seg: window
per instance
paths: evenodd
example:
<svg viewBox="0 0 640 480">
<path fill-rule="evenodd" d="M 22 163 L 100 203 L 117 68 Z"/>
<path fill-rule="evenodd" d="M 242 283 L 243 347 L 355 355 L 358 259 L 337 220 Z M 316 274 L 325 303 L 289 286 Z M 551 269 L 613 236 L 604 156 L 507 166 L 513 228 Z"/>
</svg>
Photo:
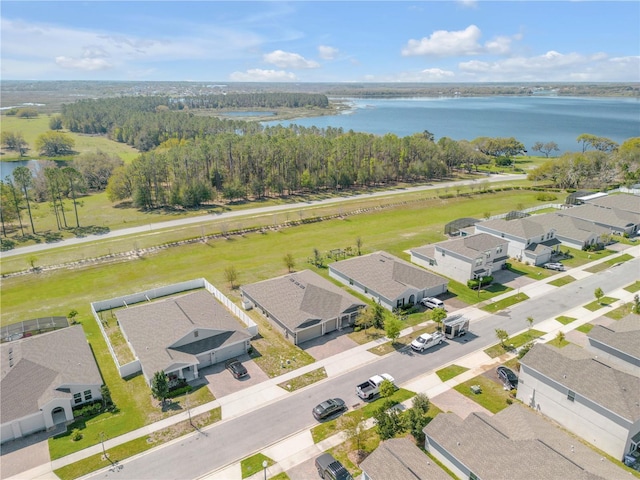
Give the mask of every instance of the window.
<svg viewBox="0 0 640 480">
<path fill-rule="evenodd" d="M 73 396 L 74 403 L 77 404 L 82 402 L 82 398 L 81 393 L 75 393 Z"/>
<path fill-rule="evenodd" d="M 503 249 L 503 247 L 502 246 L 498 246 L 496 249 L 496 254 L 498 254 L 502 253 Z"/>
<path fill-rule="evenodd" d="M 483 263 L 483 258 L 477 258 L 475 261 L 475 265 L 478 266 L 482 265 Z"/>
<path fill-rule="evenodd" d="M 364 293 L 367 294 L 368 293 L 368 289 L 366 286 L 364 289 Z"/>
<path fill-rule="evenodd" d="M 90 390 L 86 390 L 83 392 L 84 394 L 85 401 L 88 401 L 92 399 L 92 391 Z"/>
<path fill-rule="evenodd" d="M 575 399 L 575 392 L 569 390 L 567 396 L 567 398 L 568 400 L 573 402 Z"/>
<path fill-rule="evenodd" d="M 349 284 L 352 285 L 353 285 L 353 280 L 351 279 L 349 279 Z"/>
<path fill-rule="evenodd" d="M 195 330 L 194 332 L 194 336 L 196 339 L 199 335 L 199 334 L 198 330 Z"/>
</svg>

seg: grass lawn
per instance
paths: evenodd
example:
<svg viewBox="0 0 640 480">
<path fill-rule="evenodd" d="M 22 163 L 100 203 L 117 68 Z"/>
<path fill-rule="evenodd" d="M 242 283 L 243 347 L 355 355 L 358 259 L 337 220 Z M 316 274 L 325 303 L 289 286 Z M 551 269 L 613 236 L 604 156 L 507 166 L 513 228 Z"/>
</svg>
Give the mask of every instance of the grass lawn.
<svg viewBox="0 0 640 480">
<path fill-rule="evenodd" d="M 287 472 L 282 472 L 278 474 L 269 478 L 269 480 L 290 480 L 290 477 L 285 473 Z"/>
<path fill-rule="evenodd" d="M 556 279 L 549 282 L 547 283 L 553 286 L 560 287 L 568 284 L 576 280 L 575 278 L 569 275 L 564 276 Z"/>
<path fill-rule="evenodd" d="M 509 391 L 504 390 L 503 386 L 497 380 L 493 381 L 482 374 L 454 387 L 455 390 L 474 401 L 488 410 L 493 413 L 497 413 L 509 406 L 508 400 L 512 400 Z M 471 389 L 472 385 L 479 385 L 482 391 L 478 394 L 473 393 Z"/>
<path fill-rule="evenodd" d="M 594 252 L 588 252 L 581 250 L 563 246 L 562 251 L 564 253 L 568 253 L 570 257 L 562 260 L 563 264 L 568 267 L 577 267 L 611 255 L 615 253 L 614 251 L 606 249 Z"/>
<path fill-rule="evenodd" d="M 605 296 L 600 299 L 601 300 L 596 300 L 582 307 L 590 311 L 595 311 L 603 307 L 608 306 L 619 299 L 611 297 Z"/>
<path fill-rule="evenodd" d="M 606 270 L 619 263 L 625 262 L 633 259 L 634 257 L 628 254 L 625 254 L 612 258 L 593 266 L 584 270 L 591 273 L 597 273 Z"/>
<path fill-rule="evenodd" d="M 311 429 L 311 433 L 315 444 L 339 432 L 339 421 L 341 417 L 325 422 L 319 424 Z M 377 398 L 376 400 L 369 402 L 363 402 L 362 406 L 358 408 L 363 412 L 364 420 L 373 417 L 374 413 L 387 399 Z M 393 402 L 401 403 L 416 395 L 415 393 L 404 389 L 398 389 L 390 398 Z M 348 416 L 352 414 L 352 412 L 344 413 L 344 416 Z"/>
<path fill-rule="evenodd" d="M 570 342 L 565 339 L 561 339 L 557 336 L 551 340 L 545 343 L 554 346 L 558 348 L 562 348 L 570 344 Z"/>
<path fill-rule="evenodd" d="M 494 313 L 509 307 L 520 302 L 521 302 L 526 300 L 530 298 L 524 293 L 517 293 L 517 294 L 509 296 L 493 303 L 488 304 L 480 308 L 490 313 Z"/>
<path fill-rule="evenodd" d="M 619 320 L 629 315 L 632 311 L 633 304 L 630 302 L 606 313 L 605 316 L 611 318 L 615 320 Z"/>
<path fill-rule="evenodd" d="M 509 265 L 510 263 L 509 271 L 513 272 L 520 275 L 524 275 L 528 277 L 533 279 L 538 280 L 546 278 L 555 274 L 555 272 L 548 269 L 543 268 L 526 264 L 518 261 L 514 259 L 509 259 Z"/>
<path fill-rule="evenodd" d="M 371 348 L 368 351 L 381 356 L 395 351 L 399 351 L 406 348 L 410 348 L 409 346 L 412 341 L 420 335 L 424 333 L 432 333 L 437 330 L 437 325 L 431 324 L 415 330 L 409 334 L 400 337 L 394 342 L 389 341 Z"/>
<path fill-rule="evenodd" d="M 495 358 L 512 351 L 517 348 L 544 335 L 544 332 L 533 329 L 531 329 L 523 333 L 510 338 L 505 341 L 505 346 L 499 343 L 484 350 L 484 352 L 492 358 Z"/>
<path fill-rule="evenodd" d="M 555 320 L 564 325 L 566 325 L 576 320 L 577 319 L 573 317 L 563 316 L 558 316 L 560 317 L 556 317 Z"/>
<path fill-rule="evenodd" d="M 193 426 L 186 420 L 146 436 L 135 439 L 107 450 L 107 454 L 112 461 L 120 461 L 143 452 L 168 441 L 193 432 Z M 101 454 L 97 454 L 58 469 L 54 473 L 62 480 L 71 480 L 102 468 L 108 467 L 112 464 Z M 221 420 L 221 409 L 217 408 L 211 411 L 192 417 L 192 422 L 196 427 L 201 428 Z M 72 442 L 68 437 L 67 441 Z"/>
<path fill-rule="evenodd" d="M 266 456 L 261 453 L 259 453 L 241 461 L 241 465 L 242 479 L 247 478 L 263 470 L 263 462 L 267 461 L 267 468 L 275 463 L 272 459 Z"/>
<path fill-rule="evenodd" d="M 277 385 L 287 391 L 291 392 L 302 388 L 312 384 L 328 377 L 325 368 L 323 367 L 294 378 L 286 382 L 280 383 Z"/>
<path fill-rule="evenodd" d="M 632 284 L 624 288 L 627 291 L 631 293 L 634 293 L 640 291 L 640 280 L 639 280 L 637 281 L 636 281 Z"/>
<path fill-rule="evenodd" d="M 576 328 L 575 330 L 580 332 L 583 333 L 587 334 L 593 329 L 594 325 L 595 324 L 590 323 L 586 323 Z"/>
<path fill-rule="evenodd" d="M 443 383 L 463 373 L 469 369 L 465 367 L 453 364 L 446 367 L 435 372 Z"/>
</svg>

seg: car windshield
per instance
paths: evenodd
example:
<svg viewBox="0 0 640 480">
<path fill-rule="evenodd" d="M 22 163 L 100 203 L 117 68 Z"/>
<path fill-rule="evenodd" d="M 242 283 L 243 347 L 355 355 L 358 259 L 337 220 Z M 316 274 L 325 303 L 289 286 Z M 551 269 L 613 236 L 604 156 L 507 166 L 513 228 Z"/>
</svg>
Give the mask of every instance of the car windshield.
<svg viewBox="0 0 640 480">
<path fill-rule="evenodd" d="M 425 343 L 426 341 L 426 339 L 424 337 L 420 336 L 416 338 L 416 342 L 419 343 Z"/>
</svg>

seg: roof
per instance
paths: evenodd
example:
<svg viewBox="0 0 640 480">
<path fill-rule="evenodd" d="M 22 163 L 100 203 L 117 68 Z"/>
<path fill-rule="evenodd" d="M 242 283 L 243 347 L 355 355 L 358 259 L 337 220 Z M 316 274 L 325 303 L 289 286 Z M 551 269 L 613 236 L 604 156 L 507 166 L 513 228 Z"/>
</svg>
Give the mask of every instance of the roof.
<svg viewBox="0 0 640 480">
<path fill-rule="evenodd" d="M 565 216 L 560 213 L 548 213 L 531 216 L 529 219 L 539 223 L 547 229 L 555 229 L 557 237 L 563 237 L 582 242 L 588 241 L 592 235 L 598 235 L 609 234 L 610 230 L 602 226 L 596 225 L 591 222 L 582 219 L 569 216 Z"/>
<path fill-rule="evenodd" d="M 410 250 L 428 257 L 429 258 L 434 258 L 426 253 L 430 252 L 432 256 L 437 248 L 447 251 L 453 252 L 466 258 L 473 260 L 486 251 L 493 249 L 501 245 L 508 244 L 508 240 L 485 233 L 479 233 L 452 239 L 439 242 L 431 246 L 425 246 Z"/>
<path fill-rule="evenodd" d="M 509 234 L 522 239 L 529 239 L 542 236 L 549 232 L 549 230 L 539 223 L 528 217 L 511 220 L 497 219 L 485 221 L 475 225 L 477 229 L 479 227 L 493 230 L 502 233 Z"/>
<path fill-rule="evenodd" d="M 605 225 L 625 229 L 636 224 L 640 224 L 640 216 L 639 214 L 615 208 L 608 208 L 602 207 L 592 204 L 586 204 L 562 210 L 561 215 L 565 216 L 578 218 L 592 222 L 596 222 Z"/>
<path fill-rule="evenodd" d="M 11 342 L 0 345 L 2 371 L 0 383 L 0 417 L 3 424 L 36 412 L 51 399 L 70 397 L 70 392 L 61 390 L 71 385 L 101 386 L 103 382 L 92 352 L 81 326 L 77 325 Z"/>
<path fill-rule="evenodd" d="M 200 290 L 183 295 L 163 298 L 157 301 L 135 305 L 115 312 L 122 329 L 141 363 L 146 375 L 152 375 L 159 370 L 168 371 L 179 366 L 199 364 L 196 355 L 251 337 L 242 324 L 206 290 Z M 197 330 L 199 341 L 185 343 L 179 341 Z"/>
<path fill-rule="evenodd" d="M 354 312 L 363 307 L 364 303 L 319 275 L 309 270 L 299 272 L 247 285 L 241 287 L 242 292 L 293 332 L 329 319 L 335 318 L 342 314 Z"/>
<path fill-rule="evenodd" d="M 595 199 L 585 201 L 590 204 L 608 208 L 615 208 L 637 214 L 640 214 L 640 196 L 628 194 L 616 194 L 614 195 L 608 195 Z"/>
<path fill-rule="evenodd" d="M 388 299 L 393 300 L 404 295 L 408 288 L 413 288 L 419 290 L 424 290 L 448 284 L 448 280 L 385 252 L 381 251 L 336 262 L 329 265 L 330 269 L 335 271 L 346 277 L 354 280 Z"/>
<path fill-rule="evenodd" d="M 521 366 L 534 370 L 586 398 L 594 402 L 616 414 L 632 422 L 640 420 L 640 405 L 637 401 L 640 397 L 640 376 L 631 375 L 592 357 L 590 353 L 582 348 L 572 344 L 561 349 L 545 344 L 536 344 L 531 349 L 521 360 Z"/>
<path fill-rule="evenodd" d="M 410 480 L 451 480 L 451 477 L 414 444 L 407 437 L 385 440 L 359 465 L 360 469 L 366 472 L 368 478 L 372 480 L 395 480 L 399 479 Z"/>
<path fill-rule="evenodd" d="M 557 479 L 560 472 L 564 480 L 585 480 L 619 478 L 626 476 L 626 472 L 553 424 L 523 405 L 514 404 L 492 416 L 478 412 L 472 413 L 463 420 L 454 413 L 440 413 L 423 429 L 429 440 L 433 440 L 466 466 L 479 478 L 487 479 L 500 478 L 520 478 Z"/>
<path fill-rule="evenodd" d="M 588 337 L 598 341 L 626 354 L 635 358 L 640 359 L 640 315 L 631 314 L 621 319 L 614 322 L 608 326 L 597 325 L 588 333 Z"/>
</svg>

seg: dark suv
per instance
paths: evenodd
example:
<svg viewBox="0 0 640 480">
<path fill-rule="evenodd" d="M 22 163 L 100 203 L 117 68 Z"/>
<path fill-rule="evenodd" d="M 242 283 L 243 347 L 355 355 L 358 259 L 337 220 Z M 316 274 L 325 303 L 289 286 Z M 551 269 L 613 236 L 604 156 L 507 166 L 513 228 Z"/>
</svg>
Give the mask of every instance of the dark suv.
<svg viewBox="0 0 640 480">
<path fill-rule="evenodd" d="M 325 453 L 315 459 L 315 465 L 321 478 L 327 480 L 353 480 L 353 478 L 346 468 L 329 453 Z"/>
<path fill-rule="evenodd" d="M 513 389 L 517 389 L 518 383 L 518 378 L 516 374 L 512 370 L 507 367 L 503 366 L 499 366 L 496 371 L 498 377 L 503 383 L 507 387 L 511 390 Z"/>
</svg>

